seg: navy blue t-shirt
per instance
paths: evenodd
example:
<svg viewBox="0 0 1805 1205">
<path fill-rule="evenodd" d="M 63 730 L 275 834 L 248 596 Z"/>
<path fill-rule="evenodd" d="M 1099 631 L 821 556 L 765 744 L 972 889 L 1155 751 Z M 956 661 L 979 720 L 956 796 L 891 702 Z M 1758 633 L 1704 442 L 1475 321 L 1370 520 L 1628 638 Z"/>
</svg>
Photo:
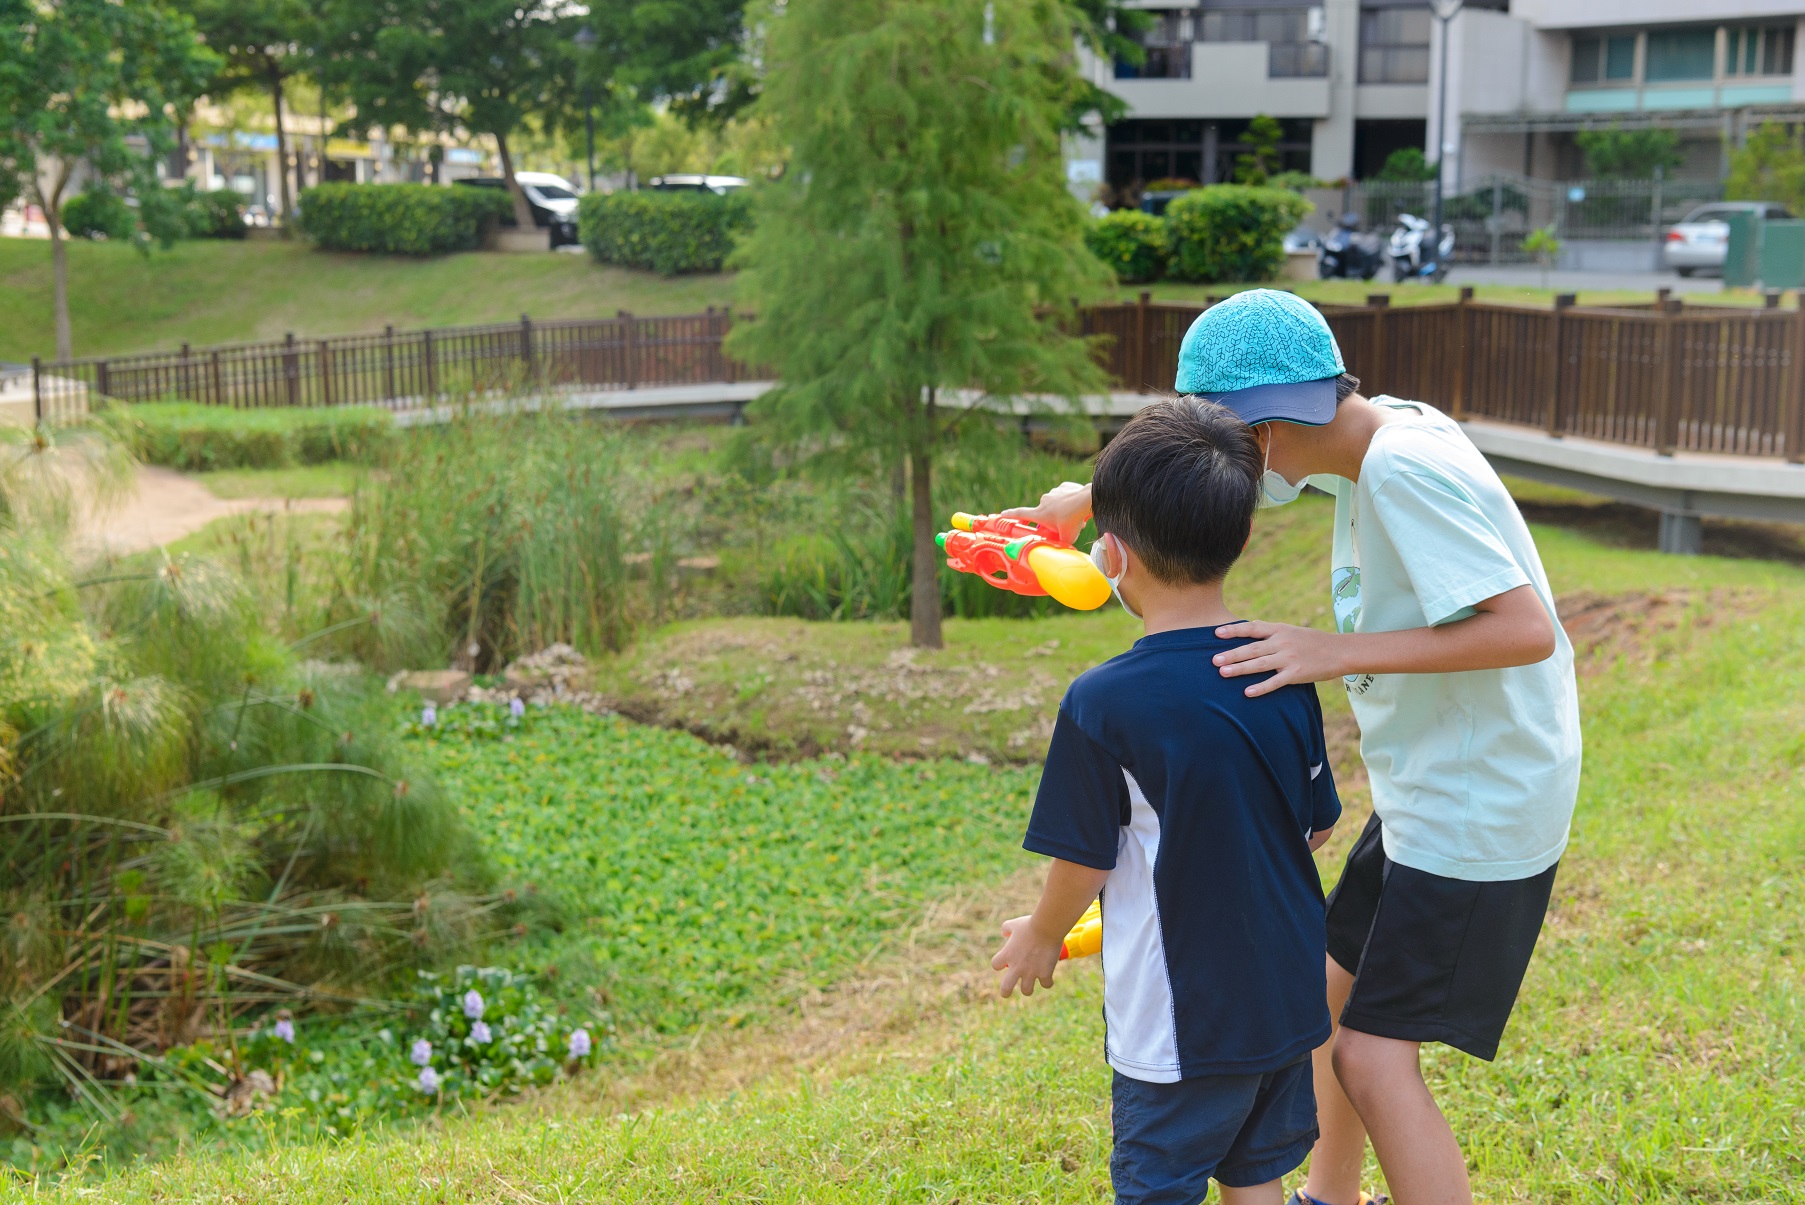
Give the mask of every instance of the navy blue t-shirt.
<svg viewBox="0 0 1805 1205">
<path fill-rule="evenodd" d="M 1211 1075 L 1266 1073 L 1289 1065 L 1327 1039 L 1324 895 L 1307 838 L 1335 823 L 1341 808 L 1328 763 L 1315 687 L 1298 683 L 1253 699 L 1242 693 L 1258 677 L 1222 678 L 1211 657 L 1246 642 L 1217 639 L 1208 627 L 1146 635 L 1128 651 L 1078 677 L 1061 704 L 1024 845 L 1028 850 L 1111 872 L 1102 894 L 1107 1061 L 1125 1076 L 1154 1083 Z"/>
</svg>

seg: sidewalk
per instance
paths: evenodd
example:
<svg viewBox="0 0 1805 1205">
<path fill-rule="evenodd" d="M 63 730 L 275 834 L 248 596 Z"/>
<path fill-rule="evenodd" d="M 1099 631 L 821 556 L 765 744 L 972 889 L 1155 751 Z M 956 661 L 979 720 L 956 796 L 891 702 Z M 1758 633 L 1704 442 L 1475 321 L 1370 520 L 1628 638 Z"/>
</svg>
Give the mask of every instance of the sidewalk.
<svg viewBox="0 0 1805 1205">
<path fill-rule="evenodd" d="M 76 560 L 89 560 L 108 555 L 121 556 L 172 543 L 225 516 L 248 513 L 337 513 L 349 505 L 345 498 L 288 499 L 276 498 L 220 499 L 194 480 L 174 470 L 152 466 L 140 466 L 133 494 L 113 507 L 97 513 L 85 508 L 74 542 Z"/>
<path fill-rule="evenodd" d="M 1672 271 L 1597 271 L 1556 269 L 1546 272 L 1532 265 L 1475 265 L 1459 264 L 1450 270 L 1446 283 L 1453 285 L 1513 286 L 1528 289 L 1549 288 L 1566 291 L 1625 290 L 1653 293 L 1660 288 L 1669 288 L 1676 294 L 1714 294 L 1722 291 L 1722 280 L 1717 277 L 1682 278 Z"/>
</svg>

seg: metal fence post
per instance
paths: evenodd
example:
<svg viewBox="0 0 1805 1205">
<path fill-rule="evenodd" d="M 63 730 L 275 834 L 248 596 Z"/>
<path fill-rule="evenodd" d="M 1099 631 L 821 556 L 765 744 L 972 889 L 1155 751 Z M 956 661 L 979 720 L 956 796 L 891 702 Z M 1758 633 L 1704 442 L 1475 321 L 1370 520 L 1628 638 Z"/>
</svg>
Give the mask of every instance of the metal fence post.
<svg viewBox="0 0 1805 1205">
<path fill-rule="evenodd" d="M 210 381 L 213 404 L 218 405 L 224 405 L 226 400 L 223 384 L 223 377 L 220 353 L 218 349 L 213 349 L 210 355 Z"/>
<path fill-rule="evenodd" d="M 529 316 L 523 312 L 520 319 L 520 358 L 522 362 L 525 378 L 530 381 L 534 376 L 534 355 L 532 343 L 532 324 Z"/>
<path fill-rule="evenodd" d="M 320 391 L 321 405 L 330 406 L 334 403 L 331 384 L 332 363 L 328 339 L 320 339 L 318 347 Z"/>
<path fill-rule="evenodd" d="M 436 400 L 438 392 L 437 387 L 437 375 L 434 346 L 431 328 L 422 331 L 423 339 L 422 359 L 423 357 L 426 397 Z"/>
<path fill-rule="evenodd" d="M 33 386 L 34 420 L 36 425 L 42 425 L 44 417 L 43 388 L 43 377 L 40 357 L 34 355 L 31 362 Z"/>
<path fill-rule="evenodd" d="M 292 331 L 285 334 L 283 361 L 287 405 L 294 407 L 299 405 L 299 369 L 296 337 Z"/>
<path fill-rule="evenodd" d="M 1473 286 L 1461 286 L 1455 313 L 1458 327 L 1457 345 L 1454 349 L 1455 365 L 1455 376 L 1452 403 L 1452 417 L 1462 421 L 1466 416 L 1471 376 L 1472 346 L 1472 303 L 1475 293 Z"/>
<path fill-rule="evenodd" d="M 191 396 L 194 392 L 191 359 L 191 345 L 185 340 L 180 348 L 179 392 L 184 395 L 184 400 L 193 400 Z"/>
<path fill-rule="evenodd" d="M 1148 345 L 1149 340 L 1148 321 L 1151 292 L 1143 290 L 1139 295 L 1136 311 L 1136 347 L 1134 363 L 1134 379 L 1131 383 L 1132 391 L 1138 393 L 1146 392 L 1149 362 Z"/>
<path fill-rule="evenodd" d="M 1779 430 L 1783 433 L 1785 458 L 1790 463 L 1805 464 L 1805 290 L 1797 290 L 1794 295 L 1797 307 L 1791 324 L 1792 334 L 1789 361 L 1790 373 L 1780 398 Z"/>
<path fill-rule="evenodd" d="M 1678 383 L 1676 379 L 1681 368 L 1676 317 L 1680 304 L 1675 300 L 1665 300 L 1658 311 L 1657 344 L 1660 369 L 1657 380 L 1656 451 L 1661 456 L 1670 457 L 1674 454 L 1678 436 Z"/>
<path fill-rule="evenodd" d="M 636 389 L 638 383 L 635 350 L 635 327 L 633 317 L 629 311 L 622 309 L 617 312 L 617 319 L 623 323 L 623 366 L 624 386 L 628 389 Z"/>
<path fill-rule="evenodd" d="M 1545 426 L 1546 433 L 1553 438 L 1561 438 L 1560 418 L 1565 361 L 1565 311 L 1576 303 L 1576 294 L 1559 294 L 1554 298 L 1552 316 L 1552 337 L 1551 374 L 1546 391 L 1548 398 L 1547 416 Z"/>
<path fill-rule="evenodd" d="M 393 324 L 387 324 L 384 332 L 385 372 L 385 401 L 394 401 L 396 394 L 395 381 L 394 328 Z"/>
</svg>

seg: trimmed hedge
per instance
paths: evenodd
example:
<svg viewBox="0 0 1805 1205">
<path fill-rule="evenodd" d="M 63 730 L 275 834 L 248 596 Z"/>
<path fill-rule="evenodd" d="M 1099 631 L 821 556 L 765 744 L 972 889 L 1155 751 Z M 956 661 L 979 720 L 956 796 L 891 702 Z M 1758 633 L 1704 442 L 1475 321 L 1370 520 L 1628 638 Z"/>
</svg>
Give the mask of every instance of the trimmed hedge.
<svg viewBox="0 0 1805 1205">
<path fill-rule="evenodd" d="M 70 236 L 92 239 L 100 237 L 116 241 L 130 240 L 137 231 L 138 216 L 124 198 L 103 189 L 88 189 L 64 202 L 61 215 L 62 226 Z"/>
<path fill-rule="evenodd" d="M 185 402 L 133 404 L 125 411 L 132 420 L 137 454 L 144 462 L 192 471 L 237 468 L 272 468 L 343 460 L 370 463 L 378 459 L 394 437 L 395 428 L 389 411 L 370 407 L 236 409 Z"/>
<path fill-rule="evenodd" d="M 243 220 L 244 198 L 232 189 L 203 191 L 196 189 L 190 181 L 179 190 L 183 208 L 183 224 L 189 238 L 245 239 L 247 229 Z"/>
<path fill-rule="evenodd" d="M 1189 192 L 1171 202 L 1165 214 L 1172 255 L 1171 274 L 1178 279 L 1205 283 L 1259 281 L 1274 278 L 1285 261 L 1283 239 L 1314 207 L 1297 194 L 1284 189 L 1236 185 L 1214 185 Z"/>
<path fill-rule="evenodd" d="M 597 262 L 653 270 L 668 276 L 690 272 L 719 272 L 739 236 L 752 224 L 751 198 L 741 189 L 722 195 L 698 191 L 669 192 L 639 191 L 608 194 L 590 193 L 579 204 L 579 232 L 582 243 Z"/>
<path fill-rule="evenodd" d="M 1140 211 L 1124 209 L 1112 212 L 1092 222 L 1085 231 L 1085 243 L 1091 253 L 1111 268 L 1120 283 L 1138 283 L 1156 280 L 1164 273 L 1169 254 L 1166 224 L 1162 219 Z"/>
<path fill-rule="evenodd" d="M 300 227 L 321 249 L 408 255 L 432 255 L 478 248 L 485 225 L 512 212 L 512 201 L 507 191 L 414 184 L 368 184 L 328 183 L 303 190 L 300 199 Z"/>
</svg>

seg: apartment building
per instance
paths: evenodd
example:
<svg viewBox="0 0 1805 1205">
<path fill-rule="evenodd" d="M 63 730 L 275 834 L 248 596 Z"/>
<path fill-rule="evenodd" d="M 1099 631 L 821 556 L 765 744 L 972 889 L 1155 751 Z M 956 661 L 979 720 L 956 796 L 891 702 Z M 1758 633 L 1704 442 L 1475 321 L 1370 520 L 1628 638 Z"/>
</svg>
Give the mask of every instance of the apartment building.
<svg viewBox="0 0 1805 1205">
<path fill-rule="evenodd" d="M 1560 180 L 1585 174 L 1573 134 L 1596 127 L 1660 125 L 1680 132 L 1687 160 L 1678 175 L 1715 179 L 1744 132 L 1762 120 L 1805 121 L 1805 60 L 1797 53 L 1805 0 L 1467 0 L 1447 26 L 1446 132 L 1439 128 L 1443 44 L 1428 0 L 1191 0 L 1147 0 L 1146 61 L 1138 67 L 1086 57 L 1084 70 L 1129 106 L 1125 119 L 1072 142 L 1068 174 L 1075 191 L 1090 193 L 1102 182 L 1122 196 L 1154 180 L 1179 178 L 1207 182 L 1230 179 L 1249 119 L 1263 113 L 1281 121 L 1283 166 L 1327 179 L 1370 177 L 1393 150 L 1414 145 L 1441 162 L 1449 188 L 1499 171 Z"/>
</svg>

